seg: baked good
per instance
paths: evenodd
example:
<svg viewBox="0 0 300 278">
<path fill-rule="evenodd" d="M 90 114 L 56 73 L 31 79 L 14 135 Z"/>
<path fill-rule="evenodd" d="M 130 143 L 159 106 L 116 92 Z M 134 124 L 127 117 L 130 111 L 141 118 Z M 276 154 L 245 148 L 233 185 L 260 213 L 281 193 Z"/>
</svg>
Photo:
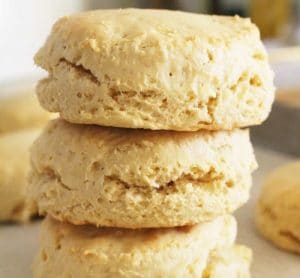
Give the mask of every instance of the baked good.
<svg viewBox="0 0 300 278">
<path fill-rule="evenodd" d="M 35 63 L 49 72 L 49 76 L 40 82 L 37 88 L 38 97 L 42 106 L 51 112 L 59 112 L 61 117 L 70 122 L 106 126 L 160 130 L 194 131 L 200 129 L 221 130 L 260 124 L 268 116 L 274 95 L 273 76 L 269 66 L 266 52 L 260 40 L 259 31 L 251 21 L 237 16 L 233 17 L 202 15 L 176 11 L 156 10 L 120 9 L 118 10 L 100 10 L 85 12 L 61 18 L 54 26 L 45 44 L 35 56 Z"/>
<path fill-rule="evenodd" d="M 35 129 L 31 130 L 21 131 L 0 135 L 0 222 L 9 221 L 26 222 L 32 215 L 37 214 L 37 210 L 32 207 L 27 200 L 26 196 L 27 182 L 27 175 L 29 171 L 30 164 L 29 153 L 29 147 L 39 134 L 40 130 Z"/>
<path fill-rule="evenodd" d="M 16 94 L 9 97 L 2 97 L 0 103 L 0 134 L 30 128 L 38 128 L 44 126 L 47 121 L 53 116 L 48 112 L 41 108 L 38 101 L 36 96 L 33 91 L 34 90 L 29 88 L 27 92 L 24 88 L 24 92 L 20 92 L 20 94 Z"/>
<path fill-rule="evenodd" d="M 47 217 L 42 225 L 40 247 L 33 266 L 33 276 L 46 278 L 57 277 L 84 277 L 88 278 L 97 277 L 153 277 L 226 277 L 217 275 L 203 276 L 204 272 L 209 273 L 218 273 L 218 266 L 229 273 L 234 273 L 234 268 L 239 269 L 235 266 L 242 265 L 243 257 L 232 245 L 235 239 L 236 231 L 236 224 L 233 216 L 225 215 L 212 221 L 189 227 L 132 230 L 112 228 L 98 228 L 86 225 L 78 226 L 57 221 Z M 248 277 L 234 275 L 232 277 Z"/>
<path fill-rule="evenodd" d="M 256 224 L 259 231 L 263 236 L 273 242 L 276 246 L 289 251 L 300 253 L 300 173 L 300 161 L 296 161 L 283 166 L 275 170 L 267 177 L 262 189 L 262 192 L 256 208 Z"/>
<path fill-rule="evenodd" d="M 156 131 L 113 128 L 96 126 L 72 124 L 60 119 L 52 121 L 32 147 L 32 169 L 29 192 L 30 197 L 37 206 L 41 214 L 48 213 L 57 219 L 77 224 L 91 223 L 100 226 L 131 228 L 160 227 L 171 227 L 197 223 L 212 219 L 218 215 L 231 213 L 247 201 L 251 184 L 251 173 L 256 166 L 254 155 L 247 130 L 241 130 L 213 132 L 205 131 L 189 132 Z"/>
</svg>

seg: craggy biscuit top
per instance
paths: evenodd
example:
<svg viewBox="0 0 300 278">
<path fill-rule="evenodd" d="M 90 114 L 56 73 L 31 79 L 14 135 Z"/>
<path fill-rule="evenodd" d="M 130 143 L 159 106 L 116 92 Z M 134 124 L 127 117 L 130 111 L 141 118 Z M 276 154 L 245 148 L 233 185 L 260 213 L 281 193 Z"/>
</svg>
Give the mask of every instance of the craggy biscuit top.
<svg viewBox="0 0 300 278">
<path fill-rule="evenodd" d="M 35 56 L 35 62 L 49 72 L 49 77 L 41 82 L 37 89 L 41 103 L 46 109 L 60 113 L 63 118 L 74 123 L 82 123 L 121 127 L 180 130 L 215 129 L 227 129 L 261 123 L 267 116 L 273 99 L 273 75 L 268 64 L 266 52 L 260 40 L 258 29 L 247 19 L 237 17 L 212 16 L 187 13 L 177 11 L 125 9 L 126 10 L 101 10 L 86 12 L 62 18 L 54 26 L 45 44 Z M 68 94 L 68 102 L 65 95 Z"/>
</svg>

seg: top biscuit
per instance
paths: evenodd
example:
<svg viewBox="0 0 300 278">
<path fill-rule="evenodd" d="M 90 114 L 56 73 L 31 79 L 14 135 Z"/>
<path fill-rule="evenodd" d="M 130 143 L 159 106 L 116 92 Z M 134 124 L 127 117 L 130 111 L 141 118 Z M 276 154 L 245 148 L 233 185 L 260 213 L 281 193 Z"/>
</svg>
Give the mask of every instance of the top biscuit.
<svg viewBox="0 0 300 278">
<path fill-rule="evenodd" d="M 35 56 L 35 62 L 49 72 L 49 77 L 41 81 L 37 88 L 39 99 L 43 107 L 50 111 L 59 112 L 62 118 L 73 123 L 93 124 L 118 127 L 190 131 L 202 129 L 219 130 L 260 124 L 268 115 L 274 97 L 273 74 L 268 64 L 267 54 L 260 40 L 259 31 L 251 21 L 237 16 L 233 17 L 201 15 L 176 11 L 158 10 L 120 9 L 122 10 L 97 10 L 64 17 L 55 24 L 45 44 Z"/>
</svg>

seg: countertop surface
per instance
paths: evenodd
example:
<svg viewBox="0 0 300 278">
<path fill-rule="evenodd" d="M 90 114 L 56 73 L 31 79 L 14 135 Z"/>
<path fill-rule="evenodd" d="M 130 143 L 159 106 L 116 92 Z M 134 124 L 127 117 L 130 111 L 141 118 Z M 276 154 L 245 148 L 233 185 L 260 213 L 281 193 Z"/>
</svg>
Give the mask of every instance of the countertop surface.
<svg viewBox="0 0 300 278">
<path fill-rule="evenodd" d="M 290 157 L 264 149 L 256 148 L 256 154 L 259 165 L 259 169 L 254 174 L 254 181 L 251 198 L 247 204 L 236 213 L 239 225 L 237 242 L 248 245 L 253 249 L 254 257 L 252 268 L 252 277 L 257 278 L 296 278 L 300 277 L 300 256 L 281 251 L 265 240 L 257 233 L 254 224 L 254 218 L 253 213 L 255 204 L 259 195 L 262 181 L 265 175 L 276 167 L 292 160 Z M 35 222 L 24 226 L 12 225 L 0 225 L 0 277 L 24 278 L 31 277 L 31 266 L 32 260 L 38 246 L 38 234 L 40 221 Z"/>
</svg>

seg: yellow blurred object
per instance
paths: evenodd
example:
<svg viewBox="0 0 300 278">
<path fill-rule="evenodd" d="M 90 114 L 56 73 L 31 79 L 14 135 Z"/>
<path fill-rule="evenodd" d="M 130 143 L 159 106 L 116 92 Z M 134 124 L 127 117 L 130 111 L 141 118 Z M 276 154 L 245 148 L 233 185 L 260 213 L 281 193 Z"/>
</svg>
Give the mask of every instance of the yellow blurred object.
<svg viewBox="0 0 300 278">
<path fill-rule="evenodd" d="M 289 106 L 287 107 L 292 107 L 300 109 L 300 88 L 296 88 L 292 89 L 278 90 L 277 94 L 276 95 L 276 100 L 278 104 Z"/>
<path fill-rule="evenodd" d="M 36 209 L 28 201 L 25 193 L 27 189 L 27 175 L 30 167 L 29 152 L 29 147 L 39 134 L 42 128 L 50 118 L 56 117 L 55 113 L 50 113 L 42 109 L 34 92 L 34 86 L 22 87 L 17 83 L 10 86 L 1 88 L 0 95 L 0 184 L 0 222 L 6 221 L 21 222 L 26 222 L 33 216 L 37 214 Z"/>
<path fill-rule="evenodd" d="M 40 133 L 40 129 L 25 129 L 27 130 L 18 131 L 5 134 L 0 134 L 0 222 L 10 221 L 23 223 L 28 221 L 32 216 L 37 214 L 36 208 L 28 201 L 26 196 L 27 186 L 27 175 L 30 167 L 29 152 L 29 148 L 32 143 Z"/>
<path fill-rule="evenodd" d="M 51 117 L 52 119 L 54 114 L 46 111 L 41 108 L 38 101 L 33 89 L 29 89 L 19 93 L 21 94 L 14 95 L 10 97 L 0 98 L 0 134 L 28 128 L 35 128 L 42 127 Z"/>
<path fill-rule="evenodd" d="M 250 11 L 251 17 L 254 23 L 259 27 L 261 34 L 262 38 L 269 38 L 281 36 L 287 28 L 291 14 L 291 0 L 251 0 Z"/>
<path fill-rule="evenodd" d="M 271 63 L 291 62 L 300 62 L 300 44 L 299 46 L 295 46 L 280 48 L 269 49 L 269 58 Z"/>
</svg>

